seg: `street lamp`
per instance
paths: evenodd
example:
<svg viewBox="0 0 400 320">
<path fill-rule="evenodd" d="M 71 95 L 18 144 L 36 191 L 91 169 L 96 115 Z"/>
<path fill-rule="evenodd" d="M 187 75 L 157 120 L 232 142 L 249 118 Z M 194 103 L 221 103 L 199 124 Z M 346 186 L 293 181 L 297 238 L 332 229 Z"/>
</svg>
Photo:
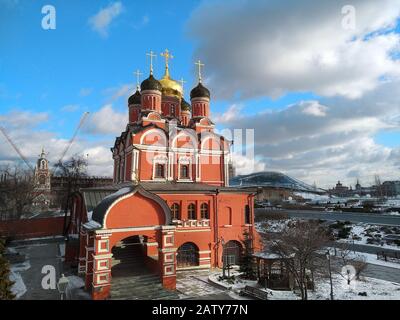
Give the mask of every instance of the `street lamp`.
<svg viewBox="0 0 400 320">
<path fill-rule="evenodd" d="M 57 284 L 57 288 L 61 296 L 61 300 L 64 300 L 64 295 L 66 291 L 69 281 L 67 277 L 64 276 L 64 274 L 62 274 L 60 279 L 59 280 Z"/>
<path fill-rule="evenodd" d="M 326 252 L 326 258 L 328 261 L 328 266 L 330 281 L 330 296 L 331 300 L 334 300 L 333 293 L 333 285 L 332 278 L 331 265 L 331 261 L 330 252 L 328 249 Z"/>
</svg>

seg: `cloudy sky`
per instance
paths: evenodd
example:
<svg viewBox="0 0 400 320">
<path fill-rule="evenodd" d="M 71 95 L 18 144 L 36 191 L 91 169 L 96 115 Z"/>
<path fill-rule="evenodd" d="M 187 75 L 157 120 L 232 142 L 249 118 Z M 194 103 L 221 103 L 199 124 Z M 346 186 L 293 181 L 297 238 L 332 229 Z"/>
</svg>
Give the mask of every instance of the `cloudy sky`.
<svg viewBox="0 0 400 320">
<path fill-rule="evenodd" d="M 385 0 L 317 1 L 305 0 L 145 1 L 55 1 L 0 0 L 0 122 L 24 154 L 33 161 L 44 145 L 52 162 L 56 161 L 67 144 L 84 111 L 90 111 L 90 116 L 68 154 L 88 154 L 91 173 L 97 175 L 110 175 L 112 166 L 110 149 L 115 138 L 124 128 L 127 121 L 126 99 L 135 89 L 134 70 L 139 69 L 147 76 L 149 68 L 145 53 L 151 50 L 159 53 L 168 47 L 175 57 L 171 62 L 171 74 L 176 79 L 184 78 L 186 93 L 195 85 L 195 60 L 202 59 L 206 65 L 204 72 L 205 82 L 212 92 L 212 118 L 218 125 L 218 129 L 254 129 L 255 162 L 253 166 L 245 153 L 237 158 L 237 173 L 265 170 L 280 171 L 326 188 L 339 180 L 352 185 L 358 177 L 363 185 L 372 183 L 377 173 L 382 179 L 400 179 L 400 0 Z M 42 29 L 42 6 L 51 3 L 56 8 L 56 30 Z M 0 136 L 0 161 L 15 161 L 17 156 L 4 138 Z M 159 56 L 155 62 L 156 77 L 162 77 L 164 61 Z"/>
</svg>

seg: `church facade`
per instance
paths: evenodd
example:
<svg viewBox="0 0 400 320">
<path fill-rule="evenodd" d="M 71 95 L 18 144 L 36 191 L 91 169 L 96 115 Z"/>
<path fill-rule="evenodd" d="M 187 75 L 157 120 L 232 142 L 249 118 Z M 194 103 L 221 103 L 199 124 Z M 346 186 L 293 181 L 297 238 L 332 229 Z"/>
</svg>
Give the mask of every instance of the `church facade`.
<svg viewBox="0 0 400 320">
<path fill-rule="evenodd" d="M 214 132 L 215 125 L 210 118 L 210 92 L 202 83 L 201 71 L 202 63 L 198 62 L 198 85 L 190 91 L 190 104 L 184 100 L 183 85 L 171 78 L 169 67 L 170 53 L 166 50 L 163 54 L 165 61 L 165 75 L 158 81 L 154 76 L 151 62 L 149 77 L 143 81 L 128 101 L 128 123 L 111 149 L 114 165 L 114 184 L 108 187 L 83 189 L 74 195 L 68 231 L 71 240 L 67 246 L 70 251 L 76 238 L 78 271 L 85 279 L 86 287 L 92 294 L 92 299 L 106 299 L 112 297 L 112 287 L 115 267 L 121 262 L 115 259 L 115 248 L 139 248 L 139 253 L 147 268 L 158 275 L 164 288 L 174 290 L 176 285 L 176 275 L 178 271 L 222 267 L 223 263 L 238 264 L 246 241 L 256 250 L 260 247 L 260 241 L 254 225 L 254 191 L 229 187 L 229 177 L 231 157 L 230 151 L 232 142 Z"/>
</svg>

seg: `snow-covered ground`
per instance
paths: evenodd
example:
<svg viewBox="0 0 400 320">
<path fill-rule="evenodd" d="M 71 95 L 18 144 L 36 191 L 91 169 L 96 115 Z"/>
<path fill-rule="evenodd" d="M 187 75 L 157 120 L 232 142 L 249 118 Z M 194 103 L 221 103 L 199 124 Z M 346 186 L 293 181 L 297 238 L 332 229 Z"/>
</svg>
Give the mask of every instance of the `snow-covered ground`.
<svg viewBox="0 0 400 320">
<path fill-rule="evenodd" d="M 366 277 L 359 280 L 352 279 L 349 286 L 346 279 L 339 275 L 333 275 L 333 291 L 335 300 L 400 300 L 400 284 L 390 282 Z M 317 281 L 315 292 L 309 291 L 308 296 L 309 300 L 330 300 L 330 284 L 329 279 L 325 279 Z M 269 297 L 270 300 L 299 300 L 300 296 L 290 291 L 276 291 L 267 289 L 267 292 L 272 293 Z"/>
<path fill-rule="evenodd" d="M 23 295 L 27 290 L 27 289 L 23 280 L 20 274 L 21 270 L 22 271 L 28 270 L 31 266 L 29 262 L 30 261 L 24 261 L 26 262 L 11 265 L 10 270 L 10 280 L 14 282 L 12 289 L 13 294 L 16 295 L 16 299 L 17 299 Z"/>
<path fill-rule="evenodd" d="M 333 285 L 334 299 L 339 300 L 400 300 L 400 284 L 390 282 L 367 277 L 361 277 L 360 280 L 352 279 L 349 286 L 347 283 L 347 279 L 338 274 L 333 274 Z M 291 291 L 279 291 L 267 289 L 262 289 L 257 283 L 257 281 L 252 281 L 240 279 L 238 270 L 230 273 L 235 276 L 234 284 L 220 279 L 221 271 L 212 273 L 209 277 L 209 280 L 222 286 L 230 290 L 230 295 L 236 299 L 247 299 L 239 295 L 240 290 L 247 285 L 254 287 L 258 287 L 263 290 L 269 293 L 268 300 L 300 300 L 300 295 Z M 316 292 L 308 291 L 309 300 L 326 300 L 330 299 L 330 280 L 325 278 L 316 280 Z"/>
</svg>

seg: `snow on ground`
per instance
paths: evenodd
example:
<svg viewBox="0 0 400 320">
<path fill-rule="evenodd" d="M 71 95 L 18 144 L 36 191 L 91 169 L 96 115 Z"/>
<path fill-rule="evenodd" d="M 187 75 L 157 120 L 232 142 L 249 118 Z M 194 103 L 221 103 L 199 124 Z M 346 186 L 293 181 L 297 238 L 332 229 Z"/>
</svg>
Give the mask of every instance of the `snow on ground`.
<svg viewBox="0 0 400 320">
<path fill-rule="evenodd" d="M 360 278 L 360 280 L 352 279 L 349 286 L 347 280 L 340 275 L 335 274 L 332 276 L 333 280 L 333 286 L 334 300 L 400 300 L 400 284 L 394 283 L 387 281 L 365 277 Z M 315 292 L 308 291 L 308 300 L 329 300 L 331 288 L 329 279 L 317 280 Z M 269 300 L 300 300 L 300 295 L 291 291 L 277 291 L 268 289 L 263 291 L 270 293 Z"/>
<path fill-rule="evenodd" d="M 332 199 L 333 198 L 328 195 L 320 195 L 312 193 L 302 192 L 295 192 L 294 195 L 297 196 L 301 197 L 304 199 L 308 199 L 308 200 L 324 202 L 332 200 Z"/>
<path fill-rule="evenodd" d="M 256 228 L 258 231 L 265 232 L 270 232 L 277 233 L 282 231 L 292 220 L 288 219 L 283 219 L 285 220 L 268 220 L 261 222 L 257 222 L 256 224 Z"/>
<path fill-rule="evenodd" d="M 355 279 L 351 281 L 350 285 L 347 285 L 347 280 L 339 275 L 333 275 L 334 291 L 334 299 L 339 300 L 400 300 L 400 284 L 393 283 L 391 282 L 367 277 L 363 278 L 359 281 L 355 280 Z M 324 281 L 317 282 L 317 288 L 315 293 L 311 293 L 310 300 L 325 300 L 330 298 L 330 284 L 328 279 L 324 279 Z M 366 296 L 358 295 L 361 293 L 366 293 Z"/>
<path fill-rule="evenodd" d="M 29 261 L 25 261 L 25 262 L 12 265 L 11 264 L 10 271 L 10 275 L 9 279 L 14 282 L 12 289 L 13 294 L 16 295 L 17 299 L 23 295 L 27 290 L 27 289 L 21 276 L 20 273 L 22 271 L 28 270 L 31 266 Z"/>
</svg>

